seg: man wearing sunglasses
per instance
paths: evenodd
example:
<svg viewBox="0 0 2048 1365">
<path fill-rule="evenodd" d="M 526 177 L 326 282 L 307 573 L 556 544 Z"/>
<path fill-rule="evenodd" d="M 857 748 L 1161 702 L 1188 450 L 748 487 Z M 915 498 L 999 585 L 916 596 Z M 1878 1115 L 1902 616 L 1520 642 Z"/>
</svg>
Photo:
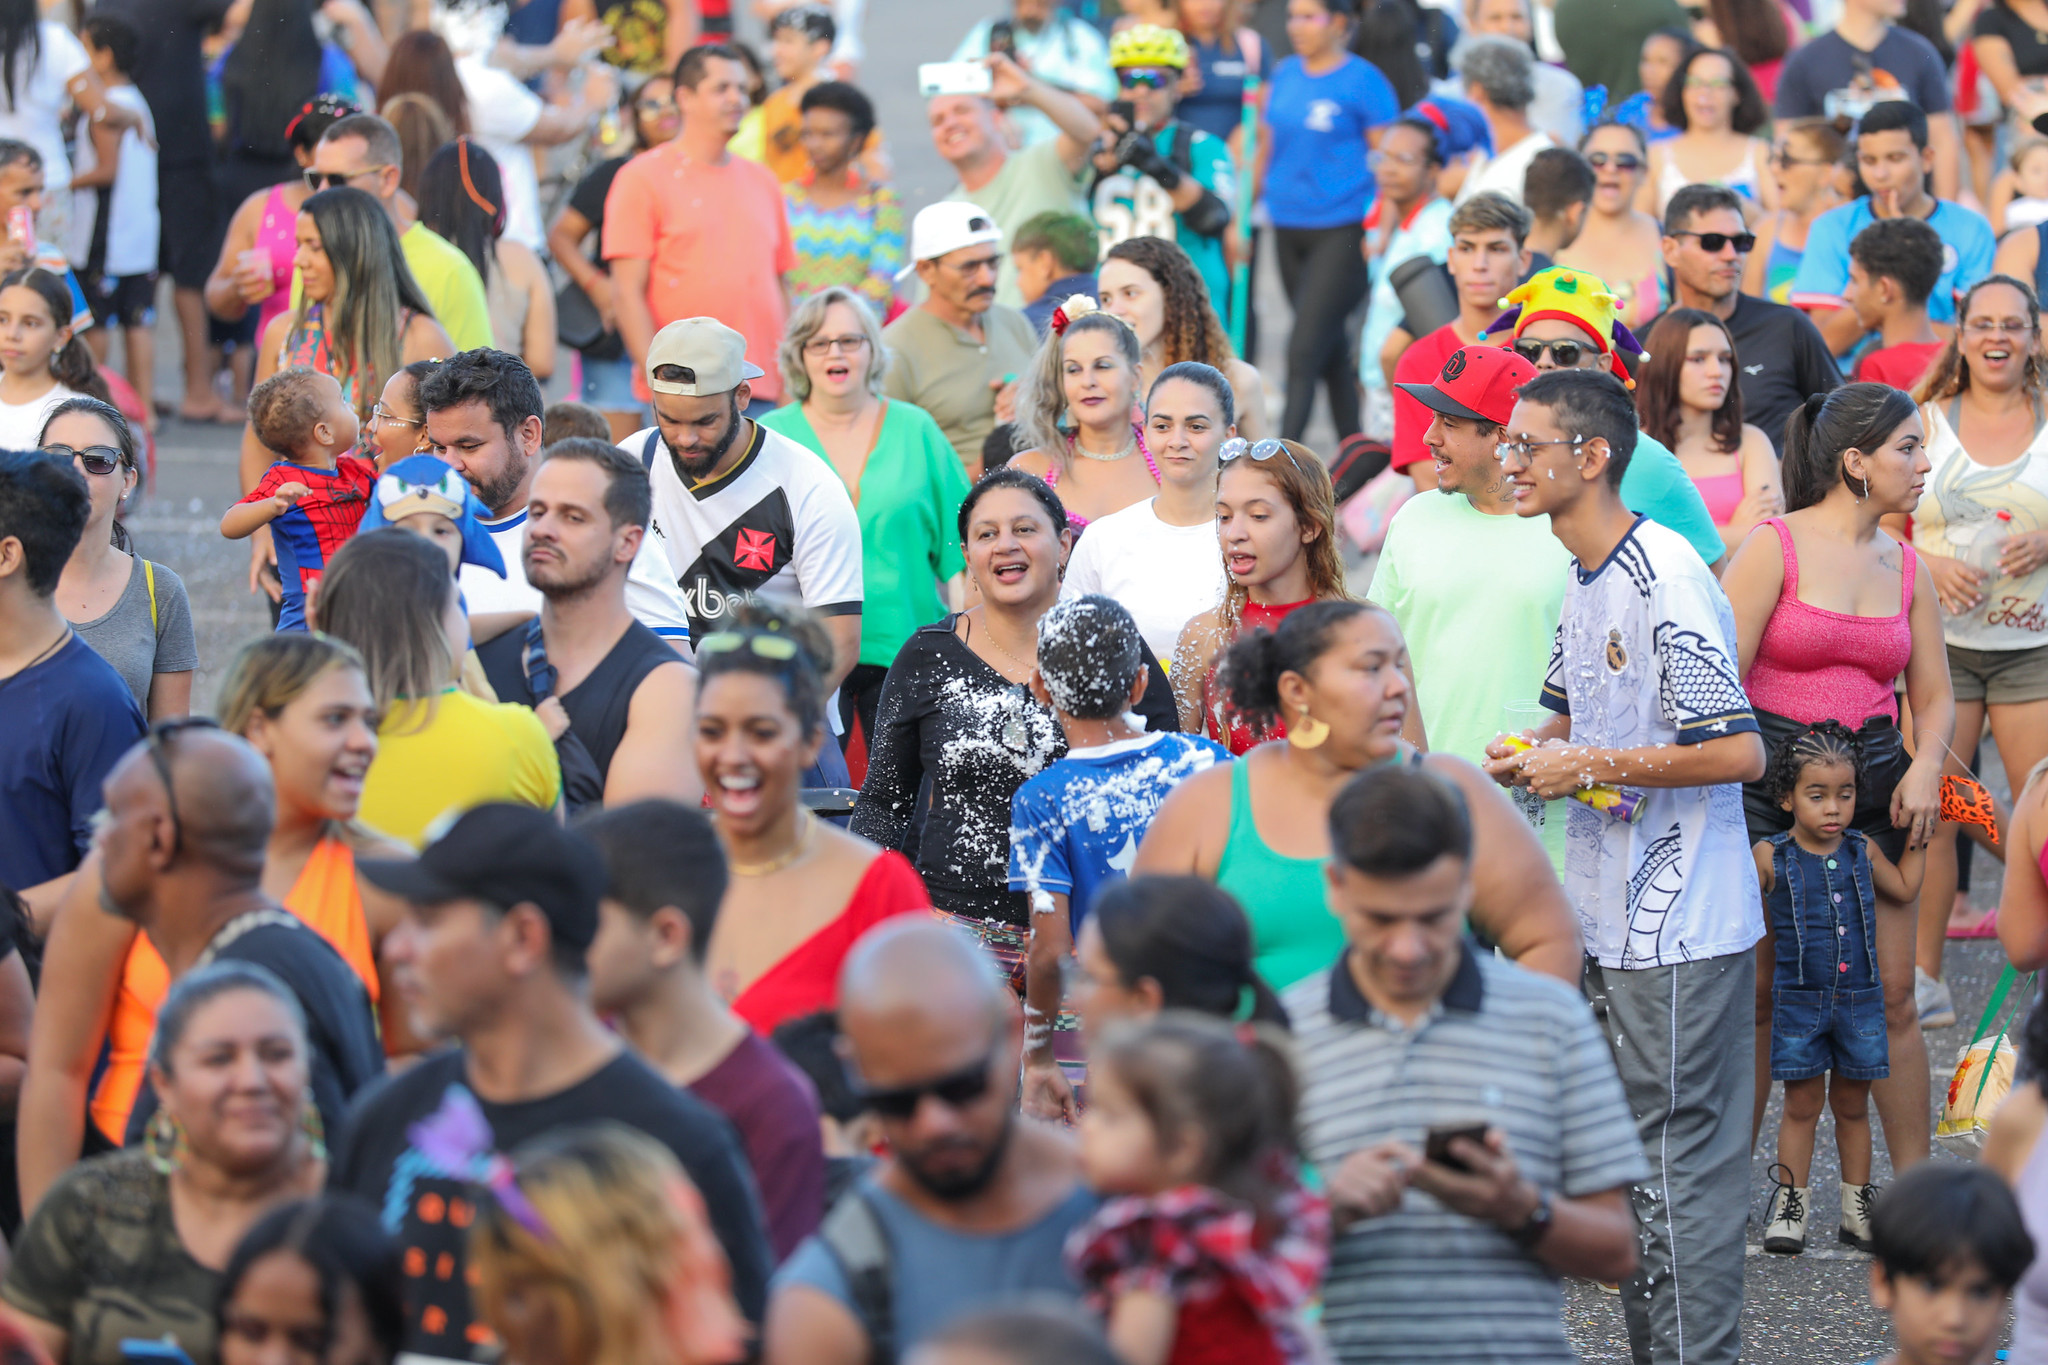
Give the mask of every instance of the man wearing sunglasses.
<svg viewBox="0 0 2048 1365">
<path fill-rule="evenodd" d="M 1630 383 L 1629 370 L 1642 361 L 1642 348 L 1615 315 L 1616 300 L 1597 277 L 1569 267 L 1552 267 L 1533 276 L 1506 296 L 1511 307 L 1489 330 L 1489 339 L 1501 339 L 1539 371 L 1584 369 L 1612 373 Z M 1619 493 L 1629 510 L 1653 519 L 1683 536 L 1706 564 L 1718 567 L 1727 550 L 1696 486 L 1674 453 L 1645 433 L 1638 440 Z"/>
<path fill-rule="evenodd" d="M 1225 142 L 1173 118 L 1189 57 L 1186 43 L 1179 31 L 1142 23 L 1112 36 L 1109 57 L 1118 79 L 1120 96 L 1105 116 L 1092 161 L 1096 176 L 1091 198 L 1104 249 L 1131 237 L 1152 236 L 1174 241 L 1189 255 L 1222 315 L 1231 291 L 1223 241 L 1236 194 L 1234 169 Z"/>
<path fill-rule="evenodd" d="M 120 674 L 73 631 L 53 601 L 58 582 L 88 523 L 91 502 L 87 484 L 68 459 L 37 452 L 0 452 L 0 718 L 0 884 L 21 892 L 37 922 L 46 926 L 91 843 L 91 819 L 100 806 L 101 781 L 146 729 L 142 712 Z"/>
<path fill-rule="evenodd" d="M 945 926 L 906 917 L 872 931 L 852 950 L 840 977 L 839 1015 L 852 1084 L 881 1128 L 889 1150 L 776 1275 L 763 1342 L 763 1365 L 862 1365 L 899 1360 L 947 1322 L 998 1299 L 1035 1295 L 1073 1300 L 1077 1293 L 1059 1254 L 1066 1235 L 1092 1212 L 1097 1201 L 1082 1183 L 1074 1147 L 1054 1130 L 1017 1113 L 1023 1029 L 1019 1007 L 973 939 Z"/>
<path fill-rule="evenodd" d="M 1746 419 L 1764 431 L 1782 456 L 1785 422 L 1810 394 L 1830 392 L 1843 381 L 1823 335 L 1802 310 L 1740 292 L 1746 257 L 1756 244 L 1746 226 L 1739 196 L 1722 186 L 1689 185 L 1674 193 L 1665 210 L 1662 250 L 1673 288 L 1672 306 L 1696 308 L 1713 314 L 1725 322 L 1736 351 L 1737 379 Z"/>
<path fill-rule="evenodd" d="M 1925 221 L 1944 242 L 1944 268 L 1929 303 L 1929 317 L 1939 330 L 1952 330 L 1955 320 L 1955 291 L 1991 273 L 1997 242 L 1984 216 L 1955 202 L 1935 198 L 1932 188 L 1935 161 L 1929 138 L 1930 115 L 1905 100 L 1886 100 L 1863 115 L 1853 144 L 1857 170 L 1869 192 L 1861 198 L 1826 212 L 1814 221 L 1790 294 L 1790 303 L 1809 312 L 1836 357 L 1849 355 L 1866 334 L 1854 308 L 1845 306 L 1851 243 L 1862 229 L 1879 218 L 1912 217 Z M 1947 125 L 1951 115 L 1937 115 Z"/>
</svg>

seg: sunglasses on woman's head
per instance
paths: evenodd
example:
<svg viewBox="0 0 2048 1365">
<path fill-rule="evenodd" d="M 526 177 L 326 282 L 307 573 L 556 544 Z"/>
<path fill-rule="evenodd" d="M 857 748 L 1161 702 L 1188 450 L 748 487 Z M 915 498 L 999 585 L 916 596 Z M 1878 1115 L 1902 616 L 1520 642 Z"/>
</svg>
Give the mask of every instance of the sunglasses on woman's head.
<svg viewBox="0 0 2048 1365">
<path fill-rule="evenodd" d="M 1273 458 L 1276 454 L 1285 455 L 1289 463 L 1301 473 L 1299 464 L 1281 440 L 1270 438 L 1262 440 L 1254 444 L 1241 437 L 1234 437 L 1224 442 L 1219 449 L 1219 465 L 1247 456 L 1255 461 L 1263 462 Z"/>
<path fill-rule="evenodd" d="M 42 447 L 43 452 L 60 458 L 76 460 L 88 474 L 103 476 L 116 472 L 124 463 L 121 453 L 116 447 L 97 445 L 79 448 L 58 444 L 50 444 Z"/>
<path fill-rule="evenodd" d="M 787 662 L 795 657 L 798 647 L 795 641 L 785 636 L 757 633 L 722 632 L 709 635 L 696 646 L 698 652 L 715 654 L 736 651 L 743 648 L 758 657 L 779 662 Z"/>
<path fill-rule="evenodd" d="M 1583 356 L 1596 350 L 1591 345 L 1574 340 L 1560 340 L 1544 341 L 1531 338 L 1514 341 L 1513 348 L 1516 353 L 1531 364 L 1540 366 L 1545 350 L 1549 352 L 1560 369 L 1573 369 L 1578 367 Z"/>
<path fill-rule="evenodd" d="M 1640 170 L 1643 164 L 1642 159 L 1633 153 L 1624 153 L 1612 154 L 1605 152 L 1593 152 L 1586 157 L 1587 163 L 1597 170 L 1606 169 L 1610 164 L 1616 169 L 1625 172 L 1634 172 Z"/>
</svg>

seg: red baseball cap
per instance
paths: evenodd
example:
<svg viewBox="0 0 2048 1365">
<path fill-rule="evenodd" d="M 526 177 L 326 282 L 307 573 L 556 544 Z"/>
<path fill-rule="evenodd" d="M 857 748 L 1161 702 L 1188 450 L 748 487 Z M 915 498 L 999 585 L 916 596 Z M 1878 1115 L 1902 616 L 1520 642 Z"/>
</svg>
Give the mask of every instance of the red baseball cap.
<svg viewBox="0 0 2048 1365">
<path fill-rule="evenodd" d="M 1433 411 L 1451 416 L 1505 426 L 1516 402 L 1516 391 L 1539 373 L 1534 365 L 1511 349 L 1477 344 L 1460 348 L 1449 356 L 1437 380 L 1431 384 L 1404 383 L 1395 385 Z"/>
</svg>

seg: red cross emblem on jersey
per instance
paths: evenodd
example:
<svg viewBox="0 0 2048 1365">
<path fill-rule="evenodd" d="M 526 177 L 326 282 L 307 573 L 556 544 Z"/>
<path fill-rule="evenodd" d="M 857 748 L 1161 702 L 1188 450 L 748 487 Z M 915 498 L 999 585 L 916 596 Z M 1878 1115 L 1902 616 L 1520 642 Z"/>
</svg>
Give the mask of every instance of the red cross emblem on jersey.
<svg viewBox="0 0 2048 1365">
<path fill-rule="evenodd" d="M 738 568 L 768 572 L 774 568 L 775 537 L 772 533 L 741 528 L 738 532 L 734 555 L 734 563 Z"/>
</svg>

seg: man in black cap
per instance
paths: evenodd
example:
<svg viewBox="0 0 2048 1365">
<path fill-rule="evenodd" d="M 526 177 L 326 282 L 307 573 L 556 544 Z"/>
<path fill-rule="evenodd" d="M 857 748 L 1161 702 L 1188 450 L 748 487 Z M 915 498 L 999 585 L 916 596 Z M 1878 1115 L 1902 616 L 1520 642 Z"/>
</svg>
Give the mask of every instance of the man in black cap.
<svg viewBox="0 0 2048 1365">
<path fill-rule="evenodd" d="M 406 1353 L 460 1361 L 489 1358 L 495 1343 L 473 1316 L 465 1265 L 468 1221 L 455 1215 L 484 1159 L 563 1126 L 614 1120 L 668 1145 L 699 1190 L 732 1267 L 734 1297 L 751 1321 L 761 1321 L 770 1257 L 755 1185 L 732 1129 L 713 1109 L 659 1076 L 600 1023 L 589 1006 L 585 955 L 597 931 L 606 871 L 595 849 L 544 811 L 490 803 L 463 814 L 414 861 L 360 861 L 363 876 L 408 902 L 405 916 L 384 942 L 393 983 L 419 1031 L 459 1042 L 364 1094 L 336 1146 L 331 1182 L 368 1200 L 395 1229 L 409 1264 L 429 1268 L 407 1278 Z"/>
</svg>

